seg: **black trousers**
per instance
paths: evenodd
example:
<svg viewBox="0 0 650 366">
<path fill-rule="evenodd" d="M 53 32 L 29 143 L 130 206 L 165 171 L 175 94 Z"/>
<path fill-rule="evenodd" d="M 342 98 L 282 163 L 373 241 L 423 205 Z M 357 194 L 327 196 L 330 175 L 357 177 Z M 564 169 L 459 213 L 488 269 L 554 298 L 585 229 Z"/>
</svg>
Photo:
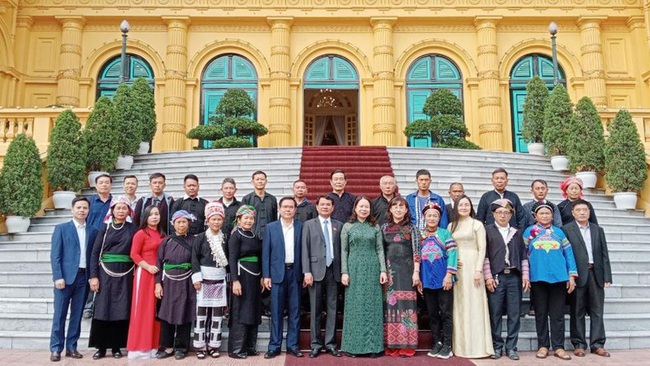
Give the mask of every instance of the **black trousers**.
<svg viewBox="0 0 650 366">
<path fill-rule="evenodd" d="M 522 283 L 520 274 L 516 271 L 509 274 L 498 274 L 498 280 L 499 282 L 494 292 L 487 292 L 491 326 L 493 345 L 495 353 L 499 354 L 502 349 L 510 350 L 517 350 L 517 345 L 520 328 L 520 310 L 522 299 Z M 502 335 L 502 316 L 507 313 L 507 337 L 505 343 Z"/>
<path fill-rule="evenodd" d="M 574 292 L 570 297 L 570 334 L 571 342 L 575 348 L 580 348 L 587 349 L 585 319 L 585 315 L 588 313 L 590 317 L 590 350 L 604 347 L 606 339 L 603 315 L 604 309 L 604 288 L 598 285 L 592 268 L 588 272 L 587 284 L 582 287 L 576 287 Z"/>
<path fill-rule="evenodd" d="M 531 282 L 533 304 L 535 311 L 535 319 L 538 341 L 538 348 L 544 347 L 556 350 L 561 348 L 564 349 L 564 334 L 565 330 L 564 317 L 564 311 L 566 303 L 566 294 L 567 296 L 566 282 L 552 283 L 541 282 Z M 549 337 L 549 318 L 550 320 L 550 340 Z"/>
<path fill-rule="evenodd" d="M 321 350 L 323 346 L 327 349 L 337 349 L 335 334 L 336 335 L 336 315 L 338 292 L 338 284 L 334 277 L 332 266 L 327 267 L 325 275 L 322 281 L 314 281 L 312 286 L 309 287 L 310 303 L 310 328 L 311 350 Z M 326 322 L 325 335 L 324 340 L 321 334 L 321 315 L 323 307 L 323 301 L 322 303 L 323 294 L 325 294 Z"/>
<path fill-rule="evenodd" d="M 256 351 L 258 331 L 258 325 L 251 325 L 243 324 L 233 319 L 229 330 L 228 343 L 228 354 L 254 354 Z"/>
<path fill-rule="evenodd" d="M 433 289 L 423 288 L 424 300 L 429 316 L 429 322 L 433 338 L 433 345 L 440 341 L 445 346 L 452 347 L 453 325 L 453 290 Z"/>
<path fill-rule="evenodd" d="M 180 325 L 171 324 L 163 320 L 160 320 L 161 327 L 160 340 L 160 346 L 168 348 L 173 348 L 175 351 L 188 352 L 190 345 L 190 334 L 192 326 L 192 322 L 190 322 Z"/>
</svg>

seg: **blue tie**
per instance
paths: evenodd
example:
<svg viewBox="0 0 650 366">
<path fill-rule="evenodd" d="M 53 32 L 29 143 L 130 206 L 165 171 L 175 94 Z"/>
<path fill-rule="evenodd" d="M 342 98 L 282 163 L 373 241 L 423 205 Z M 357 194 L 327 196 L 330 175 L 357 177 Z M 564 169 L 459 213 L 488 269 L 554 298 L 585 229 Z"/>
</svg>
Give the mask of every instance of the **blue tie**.
<svg viewBox="0 0 650 366">
<path fill-rule="evenodd" d="M 328 268 L 331 265 L 333 258 L 332 259 L 331 248 L 331 243 L 329 234 L 328 221 L 329 220 L 324 220 L 323 225 L 323 233 L 325 238 L 326 246 L 326 264 Z"/>
</svg>

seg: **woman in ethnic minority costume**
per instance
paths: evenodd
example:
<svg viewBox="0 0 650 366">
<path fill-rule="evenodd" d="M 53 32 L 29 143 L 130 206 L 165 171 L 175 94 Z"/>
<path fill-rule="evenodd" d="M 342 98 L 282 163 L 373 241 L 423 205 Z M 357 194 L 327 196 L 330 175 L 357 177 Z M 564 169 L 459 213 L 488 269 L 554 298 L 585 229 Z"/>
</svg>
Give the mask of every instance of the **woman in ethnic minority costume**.
<svg viewBox="0 0 650 366">
<path fill-rule="evenodd" d="M 255 220 L 255 211 L 253 207 L 248 205 L 241 205 L 236 214 L 236 220 L 237 226 L 228 241 L 228 253 L 229 265 L 232 283 L 232 292 L 229 322 L 229 328 L 228 351 L 231 358 L 245 359 L 249 356 L 254 356 L 260 354 L 256 349 L 258 327 L 261 322 L 261 267 L 262 241 L 251 231 Z"/>
<path fill-rule="evenodd" d="M 205 206 L 205 216 L 208 229 L 203 233 L 197 235 L 193 249 L 192 262 L 192 281 L 197 292 L 197 316 L 194 326 L 194 336 L 193 345 L 197 352 L 197 358 L 202 359 L 206 358 L 206 352 L 213 358 L 219 357 L 219 350 L 222 340 L 222 321 L 227 304 L 226 269 L 229 262 L 225 251 L 227 242 L 221 230 L 224 222 L 224 207 L 219 201 L 212 201 Z"/>
<path fill-rule="evenodd" d="M 395 356 L 410 357 L 414 355 L 418 344 L 417 300 L 417 287 L 420 283 L 420 263 L 419 234 L 416 227 L 412 225 L 407 201 L 403 198 L 398 196 L 390 200 L 387 216 L 389 221 L 381 227 L 385 252 L 388 278 L 386 295 L 384 333 L 386 348 L 386 355 Z"/>
<path fill-rule="evenodd" d="M 347 287 L 345 291 L 345 307 L 341 350 L 353 357 L 360 355 L 374 357 L 379 357 L 384 353 L 382 284 L 387 283 L 387 278 L 382 235 L 371 214 L 370 203 L 366 197 L 358 197 L 355 201 L 352 215 L 349 222 L 344 225 L 341 231 L 341 283 Z"/>
<path fill-rule="evenodd" d="M 158 248 L 166 235 L 162 228 L 160 213 L 157 206 L 151 205 L 145 208 L 139 231 L 135 235 L 132 242 L 131 257 L 137 266 L 135 270 L 130 322 L 127 345 L 128 359 L 147 359 L 155 356 L 159 346 L 160 330 L 160 322 L 155 318 L 156 300 L 154 293 L 155 281 L 154 275 L 160 270 L 157 266 Z"/>
<path fill-rule="evenodd" d="M 156 357 L 162 359 L 171 356 L 173 350 L 175 359 L 180 360 L 185 358 L 189 350 L 191 326 L 196 317 L 196 292 L 193 287 L 191 265 L 194 237 L 187 235 L 190 220 L 195 220 L 195 216 L 184 210 L 179 210 L 173 214 L 171 221 L 175 233 L 163 241 L 158 250 L 158 267 L 162 269 L 156 275 L 155 296 L 161 300 L 157 315 L 161 325 L 160 342 L 161 348 Z"/>
<path fill-rule="evenodd" d="M 93 356 L 93 360 L 105 357 L 107 348 L 111 348 L 113 358 L 122 358 L 121 348 L 126 347 L 130 316 L 134 265 L 130 255 L 132 239 L 137 230 L 137 226 L 125 221 L 131 213 L 131 207 L 123 196 L 112 202 L 110 210 L 111 216 L 110 222 L 103 227 L 98 234 L 92 250 L 90 261 L 90 290 L 96 293 L 95 300 L 95 308 L 90 331 L 89 346 L 98 349 Z"/>
<path fill-rule="evenodd" d="M 556 209 L 560 211 L 560 215 L 562 220 L 562 225 L 565 225 L 575 220 L 572 213 L 572 206 L 573 201 L 580 199 L 584 196 L 583 191 L 583 182 L 581 178 L 573 176 L 570 176 L 560 183 L 560 187 L 562 194 L 565 199 L 557 205 Z M 586 200 L 590 213 L 589 218 L 589 222 L 599 225 L 593 206 Z"/>
</svg>

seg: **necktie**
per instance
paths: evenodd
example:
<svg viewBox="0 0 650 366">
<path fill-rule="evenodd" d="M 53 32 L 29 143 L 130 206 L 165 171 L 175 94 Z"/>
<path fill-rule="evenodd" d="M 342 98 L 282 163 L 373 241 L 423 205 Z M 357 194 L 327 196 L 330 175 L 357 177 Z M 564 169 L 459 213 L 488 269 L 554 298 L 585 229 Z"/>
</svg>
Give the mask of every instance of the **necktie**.
<svg viewBox="0 0 650 366">
<path fill-rule="evenodd" d="M 332 259 L 331 248 L 331 244 L 330 237 L 329 233 L 328 220 L 324 220 L 323 225 L 323 233 L 325 238 L 326 246 L 326 264 L 328 267 L 331 265 L 333 258 Z"/>
</svg>

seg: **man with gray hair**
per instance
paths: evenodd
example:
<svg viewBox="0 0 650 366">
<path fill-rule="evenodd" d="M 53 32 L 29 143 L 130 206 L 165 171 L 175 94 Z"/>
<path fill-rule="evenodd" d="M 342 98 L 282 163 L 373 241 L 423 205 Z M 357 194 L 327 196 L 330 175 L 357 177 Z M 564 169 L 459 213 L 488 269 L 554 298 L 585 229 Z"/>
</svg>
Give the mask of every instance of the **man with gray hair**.
<svg viewBox="0 0 650 366">
<path fill-rule="evenodd" d="M 385 175 L 380 178 L 379 185 L 381 192 L 380 196 L 371 202 L 371 213 L 374 217 L 379 227 L 388 221 L 387 213 L 390 200 L 397 196 L 396 191 L 397 187 L 396 180 L 392 175 Z"/>
</svg>

